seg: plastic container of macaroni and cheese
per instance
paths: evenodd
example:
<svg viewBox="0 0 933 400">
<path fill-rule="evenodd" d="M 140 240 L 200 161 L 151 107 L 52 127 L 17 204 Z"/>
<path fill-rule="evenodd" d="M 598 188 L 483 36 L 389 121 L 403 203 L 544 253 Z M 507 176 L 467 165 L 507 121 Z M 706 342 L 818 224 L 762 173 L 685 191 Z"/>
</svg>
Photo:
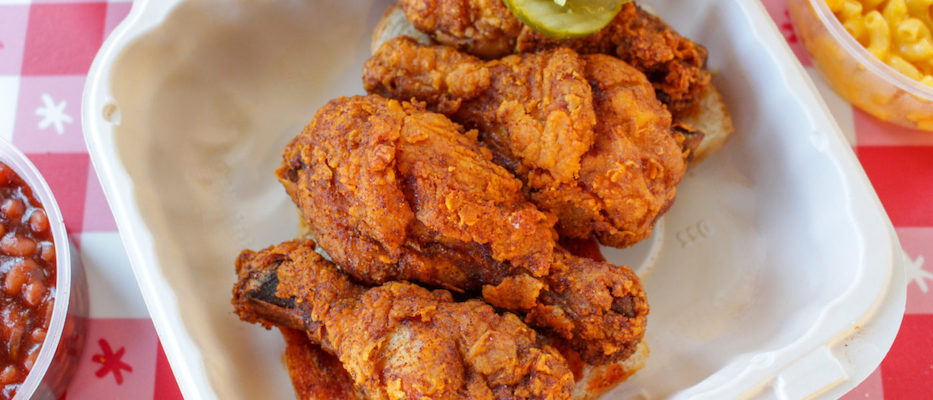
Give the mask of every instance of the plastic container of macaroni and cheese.
<svg viewBox="0 0 933 400">
<path fill-rule="evenodd" d="M 788 0 L 787 4 L 792 21 L 803 43 L 824 77 L 834 90 L 844 98 L 861 109 L 883 120 L 922 130 L 933 131 L 933 88 L 911 78 L 884 63 L 871 53 L 852 36 L 829 8 L 825 0 Z"/>
<path fill-rule="evenodd" d="M 629 250 L 603 249 L 608 261 L 632 265 L 644 279 L 651 308 L 646 339 L 651 351 L 643 368 L 602 399 L 832 399 L 849 391 L 876 369 L 897 334 L 905 303 L 904 257 L 889 219 L 837 124 L 759 0 L 647 0 L 672 27 L 709 48 L 709 66 L 737 127 L 725 146 L 689 172 L 679 187 L 677 199 L 651 238 Z M 284 346 L 280 336 L 238 320 L 230 304 L 235 258 L 243 248 L 258 249 L 298 234 L 296 209 L 273 175 L 286 144 L 311 120 L 316 110 L 333 97 L 363 93 L 360 70 L 370 54 L 371 31 L 393 0 L 140 0 L 104 44 L 88 75 L 81 116 L 90 154 L 111 207 L 153 322 L 185 399 L 295 398 L 281 359 Z"/>
</svg>

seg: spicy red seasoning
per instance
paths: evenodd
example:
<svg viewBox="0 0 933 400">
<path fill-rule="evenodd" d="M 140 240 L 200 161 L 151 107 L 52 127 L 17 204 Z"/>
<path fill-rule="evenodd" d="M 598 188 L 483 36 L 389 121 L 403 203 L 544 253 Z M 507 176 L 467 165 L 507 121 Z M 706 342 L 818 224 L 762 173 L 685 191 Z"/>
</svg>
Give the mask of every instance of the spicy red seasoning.
<svg viewBox="0 0 933 400">
<path fill-rule="evenodd" d="M 0 340 L 0 399 L 7 400 L 12 398 L 34 365 L 48 329 L 54 304 L 54 290 L 56 282 L 55 246 L 47 215 L 42 205 L 34 196 L 30 187 L 7 165 L 0 163 L 0 279 Z"/>
</svg>

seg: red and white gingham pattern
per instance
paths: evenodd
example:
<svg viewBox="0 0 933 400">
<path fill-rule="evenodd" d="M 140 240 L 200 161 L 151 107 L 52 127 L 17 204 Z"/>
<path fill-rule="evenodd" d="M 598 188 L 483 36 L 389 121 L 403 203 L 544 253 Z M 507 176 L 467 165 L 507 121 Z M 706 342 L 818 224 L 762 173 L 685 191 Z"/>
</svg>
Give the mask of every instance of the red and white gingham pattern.
<svg viewBox="0 0 933 400">
<path fill-rule="evenodd" d="M 0 136 L 11 140 L 33 160 L 49 182 L 61 206 L 71 238 L 79 248 L 90 281 L 91 315 L 88 343 L 77 374 L 66 396 L 70 399 L 178 399 L 182 398 L 144 307 L 97 178 L 90 165 L 79 123 L 79 108 L 85 76 L 94 55 L 106 35 L 126 16 L 132 4 L 120 1 L 24 0 L 0 0 Z M 858 387 L 843 398 L 849 400 L 870 398 L 909 399 L 929 398 L 933 392 L 933 268 L 925 263 L 933 261 L 933 146 L 933 134 L 908 130 L 878 121 L 850 107 L 827 89 L 822 93 L 851 141 L 895 226 L 910 261 L 907 314 L 895 344 L 880 368 Z M 811 64 L 789 21 L 785 0 L 762 0 L 802 63 L 809 68 Z M 816 76 L 818 87 L 825 88 Z"/>
<path fill-rule="evenodd" d="M 80 125 L 81 96 L 89 67 L 104 38 L 129 12 L 131 2 L 97 2 L 0 0 L 0 136 L 10 140 L 28 155 L 45 177 L 59 202 L 70 237 L 78 249 L 89 281 L 90 315 L 87 344 L 76 374 L 65 395 L 66 399 L 182 399 L 144 305 L 99 182 L 90 164 Z"/>
</svg>

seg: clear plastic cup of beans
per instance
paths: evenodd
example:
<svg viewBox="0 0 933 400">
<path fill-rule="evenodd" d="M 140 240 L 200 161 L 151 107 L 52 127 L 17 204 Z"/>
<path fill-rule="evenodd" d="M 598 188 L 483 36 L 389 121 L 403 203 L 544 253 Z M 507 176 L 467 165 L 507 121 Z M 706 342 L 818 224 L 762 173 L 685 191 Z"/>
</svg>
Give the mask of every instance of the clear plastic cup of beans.
<svg viewBox="0 0 933 400">
<path fill-rule="evenodd" d="M 21 399 L 57 399 L 61 397 L 79 361 L 85 340 L 87 308 L 87 284 L 80 262 L 72 262 L 72 252 L 60 210 L 47 183 L 26 156 L 5 140 L 0 140 L 0 345 L 0 400 Z"/>
</svg>

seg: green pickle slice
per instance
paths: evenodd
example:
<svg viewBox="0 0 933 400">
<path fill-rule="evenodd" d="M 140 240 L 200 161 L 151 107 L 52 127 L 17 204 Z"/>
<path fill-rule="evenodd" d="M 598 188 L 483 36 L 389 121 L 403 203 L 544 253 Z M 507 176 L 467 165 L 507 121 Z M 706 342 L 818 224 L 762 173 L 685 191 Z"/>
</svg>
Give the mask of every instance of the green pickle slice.
<svg viewBox="0 0 933 400">
<path fill-rule="evenodd" d="M 503 0 L 517 18 L 536 31 L 555 39 L 571 39 L 586 36 L 602 29 L 611 21 L 620 10 L 622 4 L 631 0 Z"/>
</svg>

